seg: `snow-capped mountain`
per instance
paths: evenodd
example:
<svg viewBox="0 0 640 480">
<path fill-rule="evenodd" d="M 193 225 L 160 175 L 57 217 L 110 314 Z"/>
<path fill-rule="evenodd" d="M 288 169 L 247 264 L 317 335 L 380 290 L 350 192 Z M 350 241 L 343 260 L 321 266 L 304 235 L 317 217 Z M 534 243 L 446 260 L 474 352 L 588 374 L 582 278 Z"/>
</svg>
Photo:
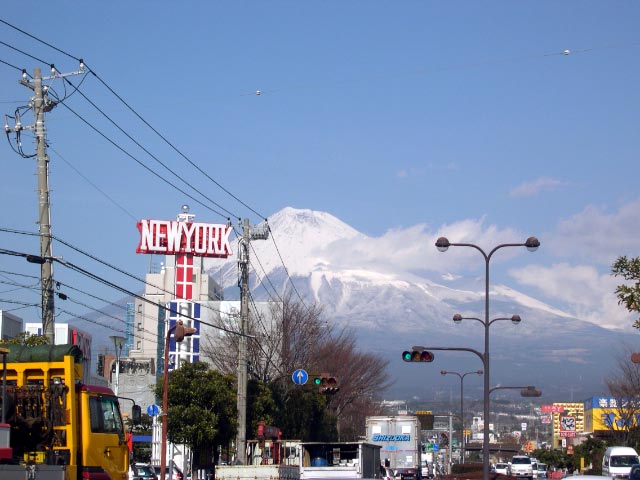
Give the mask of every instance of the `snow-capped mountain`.
<svg viewBox="0 0 640 480">
<path fill-rule="evenodd" d="M 455 388 L 441 378 L 440 369 L 462 372 L 483 368 L 480 358 L 467 352 L 437 351 L 432 364 L 406 364 L 401 359 L 401 353 L 415 345 L 435 347 L 464 347 L 482 351 L 484 347 L 484 327 L 480 322 L 469 321 L 453 324 L 453 313 L 479 317 L 484 310 L 484 290 L 455 289 L 428 278 L 411 265 L 411 259 L 420 256 L 420 252 L 393 251 L 392 239 L 367 237 L 328 213 L 285 208 L 268 219 L 273 238 L 266 241 L 253 241 L 251 245 L 252 287 L 254 299 L 268 299 L 267 291 L 290 289 L 293 282 L 298 293 L 307 301 L 321 304 L 329 322 L 355 329 L 361 347 L 390 359 L 390 370 L 396 381 L 388 395 L 433 399 L 443 390 Z M 490 291 L 492 318 L 518 313 L 523 320 L 518 326 L 506 321 L 490 330 L 491 384 L 514 386 L 534 385 L 542 390 L 544 401 L 580 401 L 594 395 L 607 395 L 604 379 L 615 369 L 615 355 L 627 341 L 627 334 L 611 331 L 581 320 L 504 285 L 492 285 Z M 236 259 L 209 260 L 206 267 L 225 286 L 227 299 L 238 299 Z M 481 379 L 467 378 L 464 393 L 482 396 Z M 256 288 L 261 281 L 264 287 Z"/>
</svg>

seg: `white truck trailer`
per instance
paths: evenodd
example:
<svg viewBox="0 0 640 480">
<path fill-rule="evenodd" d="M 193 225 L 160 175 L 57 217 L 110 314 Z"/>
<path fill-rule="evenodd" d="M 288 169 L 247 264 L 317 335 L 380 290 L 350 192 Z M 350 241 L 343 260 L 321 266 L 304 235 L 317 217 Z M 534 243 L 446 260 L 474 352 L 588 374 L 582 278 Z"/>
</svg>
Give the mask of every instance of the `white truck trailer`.
<svg viewBox="0 0 640 480">
<path fill-rule="evenodd" d="M 300 480 L 314 479 L 376 479 L 381 478 L 380 446 L 360 441 L 358 442 L 303 442 L 301 444 Z"/>
<path fill-rule="evenodd" d="M 396 478 L 409 479 L 419 479 L 421 475 L 421 423 L 416 415 L 398 415 L 396 416 L 371 416 L 366 418 L 366 441 L 381 446 L 381 460 L 384 465 L 392 469 Z"/>
</svg>

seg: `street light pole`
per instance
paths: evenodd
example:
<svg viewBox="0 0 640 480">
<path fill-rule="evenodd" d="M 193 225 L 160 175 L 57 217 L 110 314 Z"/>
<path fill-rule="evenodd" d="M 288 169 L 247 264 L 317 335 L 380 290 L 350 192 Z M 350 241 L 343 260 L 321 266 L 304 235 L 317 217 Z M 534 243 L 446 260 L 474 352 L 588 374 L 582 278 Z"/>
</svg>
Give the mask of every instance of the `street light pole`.
<svg viewBox="0 0 640 480">
<path fill-rule="evenodd" d="M 162 412 L 161 448 L 160 461 L 160 480 L 166 480 L 167 431 L 168 427 L 168 387 L 169 373 L 168 369 L 170 340 L 172 333 L 176 342 L 181 342 L 185 336 L 192 336 L 197 330 L 191 327 L 184 327 L 182 320 L 178 320 L 174 324 L 170 326 L 166 334 L 164 352 L 163 377 Z"/>
<path fill-rule="evenodd" d="M 114 387 L 114 392 L 116 397 L 118 396 L 119 386 L 120 361 L 121 354 L 124 343 L 126 340 L 126 338 L 122 336 L 113 335 L 109 337 L 114 341 L 116 360 L 116 367 Z"/>
<path fill-rule="evenodd" d="M 525 246 L 530 251 L 535 251 L 540 245 L 539 239 L 530 236 L 525 243 L 511 243 L 501 244 L 493 248 L 488 254 L 481 248 L 475 244 L 467 243 L 450 243 L 446 237 L 439 237 L 435 245 L 439 251 L 444 252 L 451 246 L 471 247 L 477 250 L 483 255 L 485 262 L 485 313 L 484 320 L 476 318 L 468 318 L 481 322 L 484 326 L 484 351 L 483 355 L 484 377 L 484 389 L 483 400 L 484 404 L 483 449 L 483 480 L 489 480 L 490 464 L 490 451 L 489 444 L 490 436 L 489 425 L 490 403 L 490 368 L 489 345 L 489 328 L 492 323 L 499 319 L 489 320 L 489 283 L 490 261 L 494 253 L 501 248 Z M 457 324 L 464 318 L 459 315 L 455 315 L 454 320 Z M 511 318 L 514 323 L 520 322 L 520 317 L 515 316 Z"/>
<path fill-rule="evenodd" d="M 457 375 L 460 379 L 460 417 L 461 425 L 460 448 L 461 459 L 460 463 L 464 463 L 465 457 L 464 458 L 465 450 L 464 421 L 464 415 L 463 400 L 464 396 L 463 389 L 463 385 L 464 377 L 471 374 L 483 375 L 483 370 L 472 371 L 463 373 L 456 372 L 444 370 L 441 370 L 441 375 L 445 375 L 450 374 Z"/>
</svg>

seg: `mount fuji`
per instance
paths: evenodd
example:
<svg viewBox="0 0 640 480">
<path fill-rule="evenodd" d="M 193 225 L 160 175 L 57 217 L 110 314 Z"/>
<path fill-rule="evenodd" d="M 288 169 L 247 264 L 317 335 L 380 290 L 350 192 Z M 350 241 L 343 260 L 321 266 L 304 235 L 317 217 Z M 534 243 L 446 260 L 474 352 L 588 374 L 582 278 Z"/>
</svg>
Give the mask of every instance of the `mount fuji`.
<svg viewBox="0 0 640 480">
<path fill-rule="evenodd" d="M 251 242 L 252 288 L 254 300 L 269 300 L 269 292 L 281 292 L 293 285 L 304 301 L 320 303 L 328 321 L 353 330 L 361 348 L 388 359 L 394 383 L 384 395 L 407 399 L 436 400 L 444 395 L 457 397 L 459 384 L 440 376 L 441 369 L 460 372 L 474 371 L 482 368 L 481 358 L 468 352 L 436 351 L 434 363 L 407 364 L 402 361 L 401 353 L 415 345 L 471 348 L 481 352 L 484 348 L 484 328 L 481 323 L 468 320 L 456 325 L 452 320 L 453 313 L 481 317 L 484 311 L 484 282 L 481 288 L 453 288 L 428 278 L 428 274 L 411 268 L 411 256 L 418 257 L 420 252 L 394 252 L 389 239 L 367 237 L 328 213 L 287 207 L 268 219 L 274 241 L 255 241 Z M 628 333 L 613 331 L 582 320 L 504 285 L 490 285 L 491 318 L 508 317 L 517 312 L 523 320 L 517 326 L 506 320 L 490 329 L 491 386 L 517 386 L 534 385 L 543 391 L 542 401 L 581 401 L 596 395 L 607 395 L 605 380 L 616 367 L 615 355 L 629 339 Z M 204 267 L 225 289 L 225 299 L 238 298 L 236 260 L 208 260 Z M 482 398 L 482 378 L 473 374 L 465 380 L 465 394 Z"/>
</svg>

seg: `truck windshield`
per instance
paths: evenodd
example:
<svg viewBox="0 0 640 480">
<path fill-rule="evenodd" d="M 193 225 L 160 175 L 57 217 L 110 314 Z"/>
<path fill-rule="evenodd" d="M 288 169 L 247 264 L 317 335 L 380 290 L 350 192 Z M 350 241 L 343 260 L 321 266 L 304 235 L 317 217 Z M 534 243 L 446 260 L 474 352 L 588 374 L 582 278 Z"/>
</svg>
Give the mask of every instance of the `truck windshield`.
<svg viewBox="0 0 640 480">
<path fill-rule="evenodd" d="M 124 439 L 124 432 L 118 404 L 116 398 L 99 396 L 90 398 L 91 431 L 94 433 L 100 433 L 117 434 Z"/>
</svg>

